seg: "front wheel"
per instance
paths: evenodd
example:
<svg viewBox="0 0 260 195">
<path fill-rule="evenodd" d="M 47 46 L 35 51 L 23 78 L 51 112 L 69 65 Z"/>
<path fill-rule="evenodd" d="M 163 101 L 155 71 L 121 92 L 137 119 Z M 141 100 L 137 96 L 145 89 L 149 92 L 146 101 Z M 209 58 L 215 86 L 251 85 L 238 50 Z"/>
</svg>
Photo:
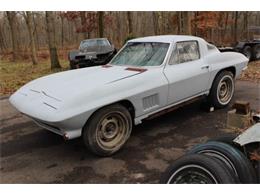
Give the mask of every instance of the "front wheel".
<svg viewBox="0 0 260 195">
<path fill-rule="evenodd" d="M 234 75 L 229 71 L 221 71 L 216 77 L 211 88 L 211 89 L 210 93 L 208 97 L 209 103 L 213 106 L 217 108 L 222 108 L 228 105 L 230 102 L 234 94 L 235 85 L 234 82 Z"/>
<path fill-rule="evenodd" d="M 95 154 L 101 156 L 107 156 L 111 155 L 119 150 L 125 143 L 129 137 L 131 133 L 132 127 L 132 119 L 130 114 L 128 110 L 124 107 L 119 104 L 115 104 L 113 105 L 107 106 L 99 110 L 95 113 L 93 115 L 86 124 L 83 129 L 83 141 L 87 148 Z"/>
</svg>

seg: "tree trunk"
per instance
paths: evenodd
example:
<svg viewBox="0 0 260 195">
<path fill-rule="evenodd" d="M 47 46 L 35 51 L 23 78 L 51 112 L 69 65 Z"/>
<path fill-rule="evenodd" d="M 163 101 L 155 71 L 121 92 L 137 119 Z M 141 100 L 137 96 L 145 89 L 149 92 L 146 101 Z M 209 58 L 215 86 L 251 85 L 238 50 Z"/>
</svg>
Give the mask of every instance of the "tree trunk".
<svg viewBox="0 0 260 195">
<path fill-rule="evenodd" d="M 38 51 L 40 47 L 39 43 L 40 45 L 39 40 L 39 38 L 38 31 L 35 24 L 36 24 L 36 19 L 35 18 L 36 14 L 33 14 L 33 20 L 34 28 L 33 32 L 35 36 L 35 42 L 36 40 L 35 44 Z"/>
<path fill-rule="evenodd" d="M 244 22 L 243 29 L 245 36 L 246 40 L 250 39 L 249 38 L 248 22 L 248 12 L 246 12 L 248 11 L 244 12 Z"/>
<path fill-rule="evenodd" d="M 5 41 L 3 30 L 2 24 L 0 24 L 0 49 L 3 51 L 7 49 L 7 47 Z"/>
<path fill-rule="evenodd" d="M 236 10 L 235 14 L 234 18 L 235 16 L 234 21 L 234 35 L 233 33 L 234 38 L 234 42 L 237 42 L 238 38 L 238 13 Z"/>
<path fill-rule="evenodd" d="M 33 17 L 32 12 L 28 11 L 26 11 L 26 13 L 24 15 L 26 22 L 29 34 L 30 43 L 31 57 L 32 61 L 34 65 L 38 64 L 36 50 L 35 41 L 35 37 L 33 31 Z"/>
<path fill-rule="evenodd" d="M 186 11 L 187 12 L 182 13 L 184 14 L 183 19 L 184 17 L 183 22 L 184 20 L 183 25 L 183 29 L 185 29 L 184 32 L 186 34 L 191 35 L 191 26 L 190 13 Z"/>
<path fill-rule="evenodd" d="M 226 39 L 225 40 L 226 36 L 227 28 L 228 26 L 229 12 L 226 12 L 225 17 L 225 21 L 224 28 L 222 32 L 222 36 L 221 34 L 223 42 L 225 43 Z"/>
<path fill-rule="evenodd" d="M 160 34 L 158 32 L 159 28 L 158 21 L 158 15 L 156 11 L 153 11 L 153 22 L 154 30 L 154 34 L 156 35 Z"/>
<path fill-rule="evenodd" d="M 98 23 L 99 37 L 102 38 L 103 38 L 104 34 L 104 23 L 103 21 L 104 17 L 103 19 L 104 15 L 104 12 L 103 11 L 99 11 L 98 14 Z"/>
<path fill-rule="evenodd" d="M 46 12 L 46 22 L 47 28 L 48 40 L 49 48 L 51 63 L 51 69 L 60 68 L 61 68 L 58 57 L 57 52 L 56 41 L 55 39 L 54 18 L 53 12 L 47 11 Z"/>
<path fill-rule="evenodd" d="M 8 11 L 6 12 L 8 21 L 10 26 L 11 34 L 12 46 L 13 56 L 13 60 L 14 62 L 17 61 L 18 57 L 18 45 L 17 28 L 17 23 L 16 12 L 10 11 Z"/>
<path fill-rule="evenodd" d="M 88 39 L 89 38 L 89 34 L 86 30 L 86 12 L 85 11 L 81 11 L 80 14 L 81 24 L 83 36 L 84 39 Z"/>
<path fill-rule="evenodd" d="M 128 30 L 128 36 L 133 36 L 133 28 L 132 19 L 131 12 L 129 11 L 127 11 L 127 16 Z"/>
</svg>

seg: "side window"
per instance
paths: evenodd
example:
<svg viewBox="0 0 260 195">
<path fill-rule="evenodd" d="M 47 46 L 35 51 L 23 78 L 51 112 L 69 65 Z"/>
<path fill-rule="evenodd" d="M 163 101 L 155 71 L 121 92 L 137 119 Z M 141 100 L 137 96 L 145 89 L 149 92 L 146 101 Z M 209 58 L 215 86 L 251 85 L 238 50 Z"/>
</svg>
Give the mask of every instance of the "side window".
<svg viewBox="0 0 260 195">
<path fill-rule="evenodd" d="M 176 45 L 175 49 L 174 49 L 169 61 L 169 63 L 170 65 L 183 63 L 186 62 L 192 61 L 196 60 L 200 58 L 199 48 L 198 46 L 198 42 L 196 41 L 186 41 L 184 42 L 177 42 Z"/>
</svg>

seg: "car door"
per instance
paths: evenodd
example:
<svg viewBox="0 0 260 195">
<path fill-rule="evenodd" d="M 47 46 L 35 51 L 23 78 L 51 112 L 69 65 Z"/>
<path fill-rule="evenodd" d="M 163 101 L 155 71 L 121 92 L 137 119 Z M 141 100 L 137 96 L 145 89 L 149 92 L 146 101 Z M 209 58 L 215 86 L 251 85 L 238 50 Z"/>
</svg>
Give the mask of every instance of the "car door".
<svg viewBox="0 0 260 195">
<path fill-rule="evenodd" d="M 209 72 L 209 65 L 205 63 L 200 53 L 200 49 L 198 41 L 185 41 L 181 42 L 177 42 L 175 45 L 169 60 L 164 70 L 164 73 L 167 78 L 169 83 L 168 104 L 173 104 L 191 97 L 202 93 L 206 91 L 210 75 Z"/>
</svg>

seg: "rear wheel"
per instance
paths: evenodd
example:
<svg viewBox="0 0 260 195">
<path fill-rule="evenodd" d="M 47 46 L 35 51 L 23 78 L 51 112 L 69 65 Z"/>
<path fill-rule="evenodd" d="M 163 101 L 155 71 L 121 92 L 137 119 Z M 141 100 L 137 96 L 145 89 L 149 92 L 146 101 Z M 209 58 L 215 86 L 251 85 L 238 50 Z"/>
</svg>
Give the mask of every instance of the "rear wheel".
<svg viewBox="0 0 260 195">
<path fill-rule="evenodd" d="M 223 143 L 214 141 L 203 144 L 199 145 L 198 145 L 191 149 L 188 153 L 189 154 L 201 154 L 211 156 L 223 162 L 234 174 L 241 183 L 256 183 L 256 177 L 252 165 L 242 152 L 228 144 Z"/>
<path fill-rule="evenodd" d="M 233 97 L 235 85 L 234 82 L 234 75 L 229 71 L 221 71 L 216 77 L 212 85 L 210 93 L 208 97 L 209 103 L 211 105 L 217 108 L 222 108 L 228 105 Z"/>
<path fill-rule="evenodd" d="M 115 104 L 103 108 L 94 113 L 83 129 L 83 139 L 84 143 L 89 150 L 96 154 L 100 156 L 107 156 L 111 155 L 119 150 L 125 143 L 129 137 L 131 133 L 132 127 L 132 119 L 130 114 L 127 109 L 119 104 Z"/>
<path fill-rule="evenodd" d="M 209 156 L 194 154 L 190 155 L 187 155 L 180 158 L 173 163 L 163 174 L 161 178 L 160 183 L 167 184 L 231 184 L 236 182 L 232 173 L 227 167 L 225 167 L 223 163 Z"/>
</svg>

